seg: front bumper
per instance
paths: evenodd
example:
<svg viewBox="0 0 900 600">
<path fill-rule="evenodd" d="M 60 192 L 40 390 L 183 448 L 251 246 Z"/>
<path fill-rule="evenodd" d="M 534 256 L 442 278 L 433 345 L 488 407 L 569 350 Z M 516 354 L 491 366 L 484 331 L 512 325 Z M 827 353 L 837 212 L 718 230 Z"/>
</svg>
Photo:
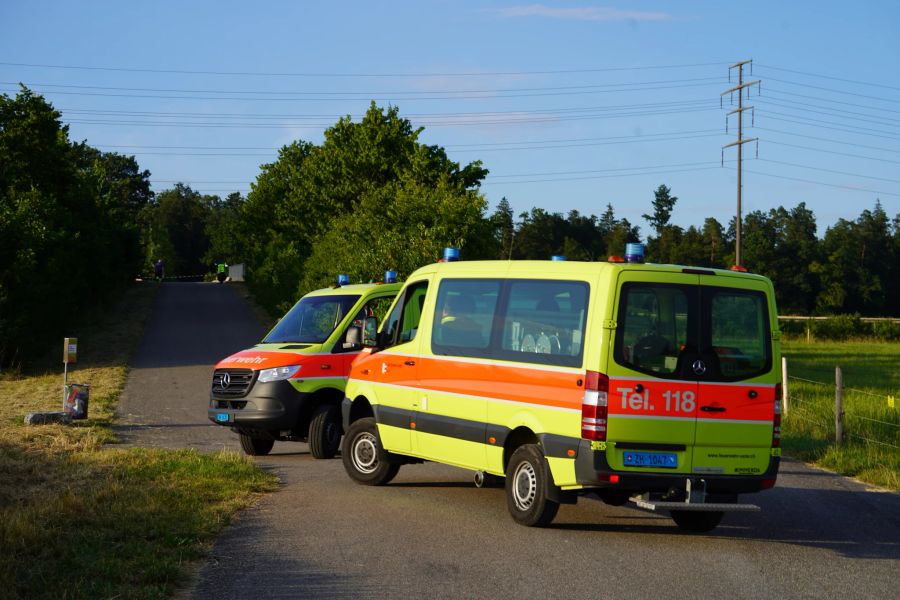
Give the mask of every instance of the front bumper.
<svg viewBox="0 0 900 600">
<path fill-rule="evenodd" d="M 259 431 L 274 432 L 292 430 L 297 426 L 305 398 L 308 394 L 296 390 L 288 380 L 267 383 L 253 382 L 245 395 L 240 397 L 223 397 L 211 392 L 208 410 L 208 419 L 216 424 L 230 427 L 237 431 Z"/>
</svg>

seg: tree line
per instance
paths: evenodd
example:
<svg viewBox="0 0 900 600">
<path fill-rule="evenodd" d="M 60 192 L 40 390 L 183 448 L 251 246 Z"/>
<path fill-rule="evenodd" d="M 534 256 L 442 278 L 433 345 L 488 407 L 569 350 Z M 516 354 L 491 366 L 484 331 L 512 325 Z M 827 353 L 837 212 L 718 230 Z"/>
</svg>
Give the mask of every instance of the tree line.
<svg viewBox="0 0 900 600">
<path fill-rule="evenodd" d="M 480 186 L 489 172 L 479 160 L 465 165 L 452 161 L 442 147 L 420 142 L 421 131 L 400 115 L 397 107 L 380 108 L 373 103 L 359 123 L 346 116 L 325 131 L 321 144 L 298 140 L 281 148 L 275 161 L 263 165 L 248 195 L 206 196 L 181 183 L 155 195 L 150 189 L 149 172 L 141 169 L 134 157 L 100 151 L 83 142 L 72 142 L 57 110 L 24 87 L 14 98 L 0 97 L 0 363 L 16 362 L 61 336 L 84 309 L 110 301 L 136 277 L 150 272 L 157 258 L 165 262 L 167 275 L 203 277 L 213 262 L 247 263 L 248 284 L 261 305 L 279 314 L 304 293 L 332 283 L 338 273 L 348 273 L 353 281 L 379 280 L 386 269 L 396 269 L 402 277 L 438 258 L 446 245 L 461 248 L 466 259 L 543 259 L 562 254 L 569 260 L 602 260 L 624 252 L 625 243 L 646 241 L 648 261 L 728 268 L 734 261 L 734 220 L 725 226 L 712 218 L 685 229 L 670 222 L 678 200 L 664 184 L 648 195 L 650 211 L 642 216 L 651 230 L 644 240 L 639 226 L 616 216 L 611 203 L 598 216 L 533 208 L 516 216 L 505 197 L 491 214 Z M 878 202 L 853 221 L 841 219 L 819 239 L 814 214 L 805 204 L 749 213 L 743 222 L 743 255 L 746 268 L 774 279 L 781 313 L 900 316 L 900 214 L 891 219 Z"/>
</svg>

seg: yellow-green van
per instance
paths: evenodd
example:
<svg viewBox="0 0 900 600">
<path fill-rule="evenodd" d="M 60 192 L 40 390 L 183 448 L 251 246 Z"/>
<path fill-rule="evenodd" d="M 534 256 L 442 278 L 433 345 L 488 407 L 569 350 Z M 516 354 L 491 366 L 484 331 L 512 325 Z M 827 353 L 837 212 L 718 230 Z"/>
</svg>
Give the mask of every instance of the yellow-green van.
<svg viewBox="0 0 900 600">
<path fill-rule="evenodd" d="M 345 432 L 341 455 L 347 473 L 361 484 L 380 485 L 391 481 L 402 463 L 436 461 L 477 471 L 476 483 L 505 479 L 508 509 L 517 523 L 546 526 L 555 516 L 560 503 L 574 503 L 580 493 L 593 492 L 610 505 L 632 501 L 647 509 L 668 510 L 679 527 L 705 532 L 717 526 L 724 512 L 759 508 L 738 502 L 738 495 L 774 486 L 780 457 L 780 347 L 773 288 L 768 278 L 743 272 L 632 262 L 509 261 L 442 262 L 421 268 L 409 277 L 377 336 L 353 363 L 342 406 Z"/>
<path fill-rule="evenodd" d="M 277 441 L 307 441 L 314 458 L 332 458 L 338 451 L 343 430 L 340 415 L 340 405 L 351 362 L 361 350 L 359 334 L 366 318 L 383 315 L 401 287 L 398 283 L 376 284 L 345 284 L 311 292 L 300 299 L 278 322 L 259 344 L 222 359 L 213 370 L 207 418 L 215 424 L 228 427 L 238 435 L 242 449 L 249 455 L 267 455 Z M 368 323 L 374 332 L 377 323 L 373 320 Z"/>
</svg>

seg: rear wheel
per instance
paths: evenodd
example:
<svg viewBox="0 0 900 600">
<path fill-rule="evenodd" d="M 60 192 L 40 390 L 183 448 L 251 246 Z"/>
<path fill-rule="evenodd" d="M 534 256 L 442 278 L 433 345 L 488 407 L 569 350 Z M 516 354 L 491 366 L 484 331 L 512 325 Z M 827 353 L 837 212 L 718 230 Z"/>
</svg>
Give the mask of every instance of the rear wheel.
<svg viewBox="0 0 900 600">
<path fill-rule="evenodd" d="M 386 462 L 386 453 L 383 449 L 377 434 L 377 426 L 374 418 L 368 417 L 356 421 L 350 426 L 344 438 L 342 446 L 342 461 L 345 469 L 349 476 L 359 483 L 376 486 L 386 484 L 394 478 L 399 470 L 401 464 Z"/>
<path fill-rule="evenodd" d="M 720 511 L 691 511 L 671 510 L 671 516 L 678 527 L 683 530 L 693 532 L 707 532 L 716 528 L 719 524 L 724 516 L 724 512 Z"/>
<path fill-rule="evenodd" d="M 334 457 L 340 446 L 342 431 L 340 419 L 340 412 L 337 406 L 329 404 L 322 404 L 315 409 L 310 423 L 308 440 L 312 457 L 319 459 L 325 459 Z"/>
<path fill-rule="evenodd" d="M 523 525 L 543 527 L 550 524 L 558 512 L 559 503 L 548 499 L 545 493 L 549 483 L 545 459 L 541 450 L 536 444 L 527 444 L 518 448 L 513 454 L 507 467 L 506 482 L 506 491 L 508 510 L 515 521 Z"/>
<path fill-rule="evenodd" d="M 257 438 L 244 434 L 239 434 L 241 448 L 247 455 L 254 456 L 263 456 L 269 454 L 274 445 L 274 440 L 271 439 Z"/>
</svg>

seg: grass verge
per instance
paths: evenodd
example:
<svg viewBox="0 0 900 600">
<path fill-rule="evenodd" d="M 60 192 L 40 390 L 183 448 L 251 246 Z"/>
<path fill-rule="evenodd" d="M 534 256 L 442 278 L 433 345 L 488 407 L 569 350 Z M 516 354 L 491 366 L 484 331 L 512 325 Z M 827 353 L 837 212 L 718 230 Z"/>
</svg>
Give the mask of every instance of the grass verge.
<svg viewBox="0 0 900 600">
<path fill-rule="evenodd" d="M 216 535 L 238 511 L 278 485 L 275 477 L 256 468 L 248 460 L 234 453 L 207 455 L 186 451 L 111 448 L 104 445 L 114 439 L 110 426 L 118 397 L 124 385 L 128 360 L 141 337 L 158 285 L 144 283 L 129 290 L 119 305 L 71 333 L 79 337 L 79 361 L 68 380 L 91 384 L 90 419 L 71 425 L 23 426 L 25 412 L 61 410 L 62 398 L 62 365 L 49 358 L 25 370 L 0 376 L 0 486 L 0 596 L 12 598 L 166 598 L 183 581 L 188 563 L 202 557 Z"/>
<path fill-rule="evenodd" d="M 900 343 L 856 341 L 840 343 L 787 340 L 781 349 L 788 360 L 789 388 L 789 409 L 782 426 L 782 445 L 788 454 L 840 473 L 895 491 L 900 491 Z M 840 366 L 843 373 L 844 444 L 835 444 L 835 366 Z M 892 407 L 888 401 L 892 395 L 896 399 Z"/>
</svg>

